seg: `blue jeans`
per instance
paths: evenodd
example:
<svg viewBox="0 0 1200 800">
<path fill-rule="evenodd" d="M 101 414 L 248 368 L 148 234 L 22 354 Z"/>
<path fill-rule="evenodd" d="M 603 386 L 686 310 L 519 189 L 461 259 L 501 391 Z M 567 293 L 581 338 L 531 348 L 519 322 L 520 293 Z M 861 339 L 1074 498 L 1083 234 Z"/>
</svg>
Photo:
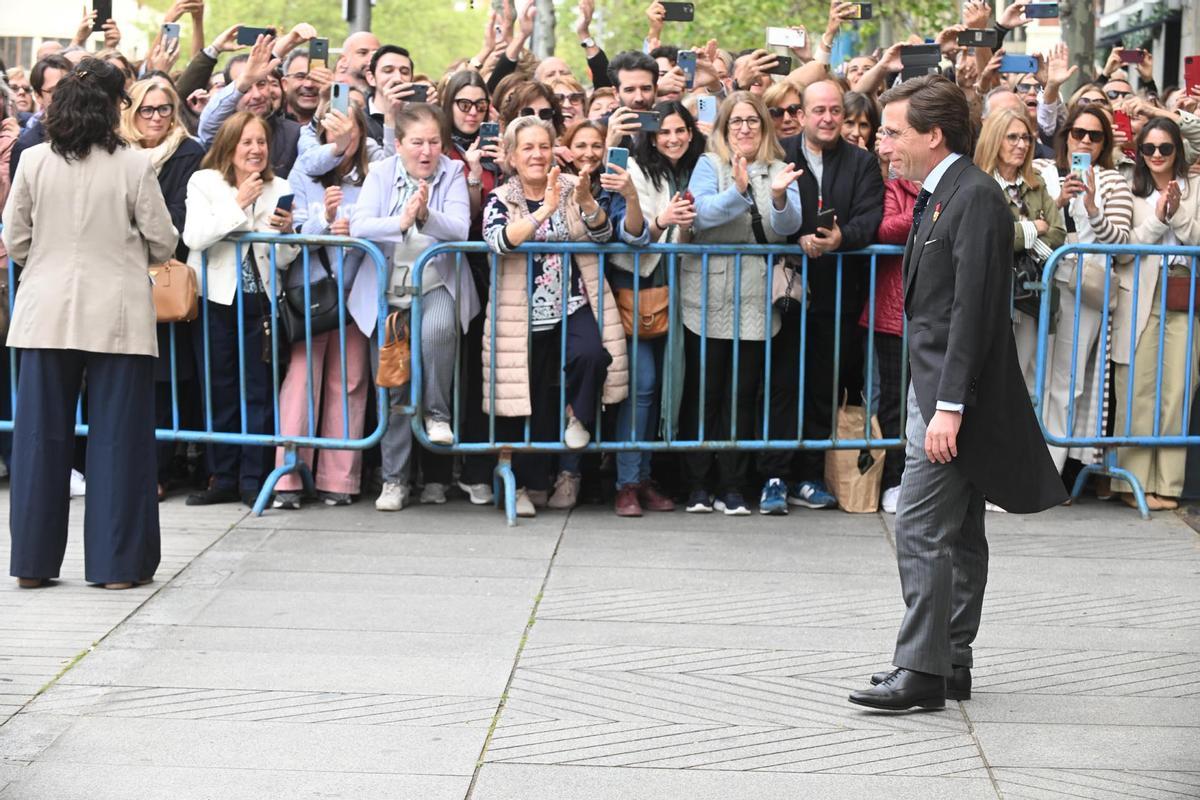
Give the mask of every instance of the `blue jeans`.
<svg viewBox="0 0 1200 800">
<path fill-rule="evenodd" d="M 631 384 L 629 397 L 619 405 L 616 437 L 618 441 L 629 440 L 632 428 L 633 438 L 639 441 L 650 441 L 655 434 L 660 413 L 661 398 L 659 383 L 665 349 L 666 337 L 652 340 L 640 339 L 637 344 L 637 369 L 636 380 Z M 650 478 L 651 451 L 622 451 L 616 457 L 618 489 L 644 482 Z M 630 365 L 632 371 L 634 345 L 631 338 L 628 342 Z"/>
</svg>

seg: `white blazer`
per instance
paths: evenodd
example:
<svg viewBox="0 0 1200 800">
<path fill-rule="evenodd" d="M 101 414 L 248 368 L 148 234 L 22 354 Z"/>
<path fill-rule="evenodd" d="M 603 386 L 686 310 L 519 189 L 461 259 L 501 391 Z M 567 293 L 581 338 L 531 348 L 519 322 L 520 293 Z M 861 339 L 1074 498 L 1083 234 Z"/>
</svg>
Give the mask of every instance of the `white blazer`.
<svg viewBox="0 0 1200 800">
<path fill-rule="evenodd" d="M 222 241 L 227 235 L 237 232 L 276 232 L 269 223 L 279 197 L 291 193 L 288 181 L 277 176 L 264 184 L 263 192 L 250 209 L 242 209 L 236 201 L 237 187 L 231 186 L 217 170 L 205 169 L 194 173 L 188 183 L 186 203 L 187 214 L 182 239 L 190 249 L 188 264 L 196 272 L 197 282 L 203 292 L 202 252 L 207 250 L 207 299 L 223 305 L 233 305 L 241 272 L 234 243 Z M 270 244 L 252 244 L 263 287 L 271 292 L 270 257 Z M 276 289 L 283 288 L 284 271 L 300 252 L 299 247 L 292 245 L 277 245 L 276 266 L 280 273 L 276 279 Z M 246 257 L 248 251 L 243 247 L 241 256 Z"/>
</svg>

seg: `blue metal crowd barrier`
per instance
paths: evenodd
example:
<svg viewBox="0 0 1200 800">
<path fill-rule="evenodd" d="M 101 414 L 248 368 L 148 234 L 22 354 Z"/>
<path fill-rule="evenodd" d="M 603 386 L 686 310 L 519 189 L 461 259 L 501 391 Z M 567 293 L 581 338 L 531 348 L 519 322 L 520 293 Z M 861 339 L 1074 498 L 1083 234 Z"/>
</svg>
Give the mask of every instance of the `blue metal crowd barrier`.
<svg viewBox="0 0 1200 800">
<path fill-rule="evenodd" d="M 236 281 L 234 304 L 237 310 L 237 359 L 235 364 L 215 364 L 211 358 L 210 309 L 205 299 L 208 295 L 208 252 L 203 253 L 199 278 L 200 314 L 192 323 L 169 323 L 167 351 L 159 354 L 170 361 L 171 427 L 156 429 L 157 440 L 280 448 L 284 449 L 283 462 L 266 476 L 253 509 L 260 516 L 269 502 L 278 480 L 288 473 L 298 472 L 306 489 L 312 491 L 312 477 L 306 464 L 297 455 L 297 448 L 348 449 L 367 449 L 380 442 L 387 424 L 387 389 L 376 389 L 381 412 L 375 430 L 353 437 L 349 429 L 349 395 L 346 370 L 342 370 L 340 398 L 343 423 L 342 437 L 316 436 L 317 422 L 313 366 L 310 247 L 336 246 L 336 259 L 332 265 L 340 295 L 338 336 L 342 364 L 346 364 L 346 327 L 354 325 L 346 305 L 347 288 L 344 281 L 346 247 L 364 252 L 363 268 L 374 267 L 380 286 L 386 286 L 388 263 L 377 246 L 367 240 L 341 236 L 287 235 L 268 233 L 243 233 L 225 239 L 234 243 L 237 263 L 244 263 L 244 248 L 257 243 L 270 245 L 270 301 L 272 346 L 270 356 L 273 417 L 273 431 L 252 431 L 248 429 L 247 365 L 245 317 L 243 313 L 247 299 L 240 279 Z M 278 303 L 285 274 L 277 260 L 277 248 L 283 244 L 302 247 L 298 259 L 304 274 L 307 435 L 282 432 L 280 422 L 280 393 L 282 373 L 290 359 L 292 344 L 282 341 L 278 324 Z M 188 324 L 203 337 L 202 357 L 196 367 L 201 370 L 203 393 L 203 425 L 190 429 L 181 424 L 179 362 L 182 355 L 177 349 L 177 325 Z M 217 431 L 214 424 L 211 377 L 214 369 L 236 369 L 238 376 L 239 431 Z M 9 348 L 11 419 L 0 420 L 0 431 L 12 431 L 17 402 L 18 352 Z M 382 291 L 378 299 L 376 335 L 380 346 L 384 342 L 387 307 Z M 82 401 L 77 409 L 76 436 L 88 436 Z M 14 265 L 9 259 L 9 307 L 11 311 L 15 297 Z"/>
<path fill-rule="evenodd" d="M 1047 443 L 1053 448 L 1093 448 L 1103 452 L 1099 461 L 1085 464 L 1073 488 L 1072 497 L 1078 497 L 1090 475 L 1099 474 L 1127 482 L 1143 518 L 1151 516 L 1144 487 L 1128 462 L 1138 454 L 1129 448 L 1177 448 L 1200 445 L 1200 435 L 1189 434 L 1197 368 L 1195 343 L 1197 270 L 1200 246 L 1068 244 L 1057 249 L 1046 262 L 1038 289 L 1042 292 L 1038 332 L 1034 403 Z M 1153 419 L 1149 426 L 1134 421 L 1138 357 L 1154 359 Z M 1167 309 L 1167 278 L 1173 272 L 1188 275 L 1188 311 L 1172 311 Z M 1165 353 L 1166 335 L 1171 322 L 1177 330 L 1186 321 L 1184 356 L 1172 364 Z M 1116 344 L 1128 344 L 1127 364 L 1113 364 L 1113 349 Z M 1141 339 L 1142 329 L 1156 314 L 1158 335 L 1147 340 Z M 1056 284 L 1065 289 L 1060 309 L 1053 309 L 1050 287 Z M 1164 395 L 1164 379 L 1173 384 L 1181 373 L 1186 376 L 1177 392 Z M 1144 322 L 1138 323 L 1142 295 L 1153 290 Z M 1143 258 L 1159 257 L 1159 267 L 1143 277 Z M 1118 341 L 1114 326 L 1118 319 L 1129 328 L 1126 341 Z M 1096 261 L 1082 268 L 1084 255 L 1103 258 L 1102 275 L 1096 272 Z M 1076 266 L 1073 279 L 1058 277 L 1064 267 Z M 1056 312 L 1061 318 L 1055 335 L 1051 323 Z M 1154 280 L 1154 290 L 1141 284 L 1148 278 Z M 1125 384 L 1124 391 L 1116 391 L 1121 375 Z M 1176 419 L 1167 419 L 1177 407 L 1181 412 Z M 1142 417 L 1147 412 L 1143 405 L 1135 409 Z M 1063 361 L 1069 344 L 1069 365 Z M 1093 299 L 1090 305 L 1083 301 L 1090 294 Z M 1103 290 L 1096 284 L 1103 277 Z"/>
<path fill-rule="evenodd" d="M 496 436 L 496 327 L 490 332 L 491 367 L 484 379 L 489 394 L 488 433 L 484 441 L 463 441 L 460 425 L 462 396 L 457 379 L 454 384 L 453 445 L 443 447 L 429 442 L 423 423 L 422 299 L 417 291 L 412 302 L 412 352 L 413 432 L 422 445 L 436 451 L 467 454 L 496 453 L 500 457 L 493 486 L 498 504 L 502 484 L 509 523 L 514 524 L 516 484 L 511 462 L 512 452 L 577 453 L 587 451 L 687 451 L 734 449 L 751 451 L 856 449 L 861 450 L 900 448 L 903 443 L 905 404 L 900 402 L 900 436 L 886 438 L 871 435 L 876 380 L 874 336 L 866 336 L 864 381 L 865 419 L 861 438 L 839 438 L 836 417 L 840 395 L 843 278 L 846 270 L 859 268 L 845 259 L 860 259 L 868 265 L 868 331 L 874 334 L 878 264 L 879 257 L 903 255 L 902 246 L 877 245 L 836 254 L 836 270 L 830 437 L 804 438 L 808 302 L 799 303 L 798 326 L 796 429 L 800 434 L 793 438 L 771 438 L 772 335 L 764 337 L 760 429 L 739 435 L 736 391 L 733 396 L 728 437 L 714 437 L 705 430 L 705 395 L 700 392 L 698 434 L 694 439 L 674 437 L 673 410 L 667 409 L 664 438 L 639 440 L 631 436 L 605 440 L 600 424 L 595 425 L 595 436 L 585 449 L 569 449 L 564 441 L 566 380 L 559 381 L 558 404 L 559 426 L 556 440 L 535 440 L 529 418 L 525 418 L 523 438 L 508 441 Z M 651 245 L 642 248 L 584 243 L 538 243 L 523 245 L 515 251 L 525 257 L 527 286 L 533 286 L 533 257 L 537 254 L 562 254 L 564 261 L 575 255 L 590 254 L 598 256 L 599 285 L 603 285 L 611 256 L 621 254 L 633 259 L 633 319 L 639 319 L 638 290 L 645 287 L 640 272 L 641 258 L 656 255 L 666 262 L 671 314 L 678 312 L 681 261 L 697 259 L 702 287 L 700 302 L 700 386 L 706 386 L 709 307 L 709 258 L 725 256 L 734 258 L 732 376 L 739 375 L 739 360 L 745 341 L 742 336 L 742 258 L 765 257 L 770 268 L 763 286 L 764 330 L 771 330 L 777 313 L 772 298 L 774 271 L 783 268 L 780 258 L 796 265 L 802 288 L 809 286 L 809 260 L 798 245 L 716 244 Z M 413 285 L 422 286 L 424 267 L 435 257 L 453 255 L 457 271 L 466 268 L 465 257 L 474 253 L 489 259 L 490 297 L 479 298 L 483 306 L 497 303 L 497 275 L 501 258 L 480 241 L 437 244 L 424 252 L 413 267 Z M 668 331 L 663 372 L 667 397 L 671 395 L 676 355 L 682 347 L 680 328 Z M 637 397 L 639 334 L 636 325 L 629 349 L 630 397 Z M 566 325 L 560 326 L 560 370 L 566 366 Z M 605 314 L 618 313 L 605 307 L 602 292 L 596 313 L 601 331 Z M 907 386 L 907 359 L 900 359 L 899 369 L 902 395 Z M 566 316 L 568 270 L 563 270 L 562 319 Z"/>
</svg>

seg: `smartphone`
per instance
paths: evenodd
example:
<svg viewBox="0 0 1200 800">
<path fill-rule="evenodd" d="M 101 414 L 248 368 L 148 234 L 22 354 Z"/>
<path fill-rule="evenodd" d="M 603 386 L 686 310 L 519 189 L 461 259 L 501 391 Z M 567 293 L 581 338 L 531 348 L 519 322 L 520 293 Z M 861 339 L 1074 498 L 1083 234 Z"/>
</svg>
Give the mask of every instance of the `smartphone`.
<svg viewBox="0 0 1200 800">
<path fill-rule="evenodd" d="M 276 36 L 276 29 L 273 27 L 252 27 L 240 26 L 237 34 L 236 43 L 240 45 L 246 45 L 253 46 L 260 35 L 272 37 Z"/>
<path fill-rule="evenodd" d="M 290 212 L 292 210 L 294 199 L 294 194 L 286 194 L 279 197 L 276 204 L 276 211 Z"/>
<path fill-rule="evenodd" d="M 329 39 L 325 38 L 318 38 L 311 41 L 309 47 L 309 70 L 318 69 L 328 69 L 329 47 Z"/>
<path fill-rule="evenodd" d="M 499 123 L 495 122 L 483 122 L 480 126 L 479 131 L 480 147 L 484 147 L 496 144 L 500 134 Z"/>
<path fill-rule="evenodd" d="M 900 51 L 902 66 L 909 67 L 937 66 L 941 60 L 941 54 L 940 47 L 935 44 L 915 44 L 902 46 Z"/>
<path fill-rule="evenodd" d="M 1185 79 L 1185 86 L 1190 91 L 1194 89 L 1200 89 L 1200 55 L 1194 55 L 1185 57 L 1185 67 L 1184 71 Z"/>
<path fill-rule="evenodd" d="M 676 64 L 683 70 L 685 77 L 685 86 L 688 90 L 694 88 L 695 82 L 697 63 L 697 54 L 689 50 L 680 50 L 677 55 Z"/>
<path fill-rule="evenodd" d="M 610 147 L 607 152 L 606 163 L 610 166 L 617 166 L 623 169 L 628 169 L 629 152 L 626 148 L 616 147 Z M 610 168 L 607 172 L 613 172 Z"/>
<path fill-rule="evenodd" d="M 718 109 L 717 98 L 711 95 L 705 95 L 697 97 L 697 121 L 709 124 L 715 124 Z"/>
<path fill-rule="evenodd" d="M 851 11 L 849 18 L 863 20 L 872 18 L 872 6 L 870 2 L 859 2 L 851 4 L 855 7 Z"/>
<path fill-rule="evenodd" d="M 177 23 L 164 23 L 161 28 L 162 34 L 163 46 L 164 50 L 171 39 L 177 40 L 180 38 L 181 26 Z"/>
<path fill-rule="evenodd" d="M 655 111 L 636 111 L 635 114 L 642 132 L 659 132 L 661 123 L 659 112 Z"/>
<path fill-rule="evenodd" d="M 1013 73 L 1036 74 L 1038 70 L 1037 60 L 1034 56 L 1020 55 L 1006 55 L 1002 57 L 999 72 L 1004 73 Z"/>
<path fill-rule="evenodd" d="M 1132 127 L 1132 123 L 1128 113 L 1117 109 L 1113 113 L 1113 128 L 1120 130 L 1125 134 L 1127 140 L 1125 148 L 1132 150 L 1133 148 L 1134 136 Z"/>
<path fill-rule="evenodd" d="M 836 210 L 832 208 L 820 210 L 816 220 L 816 228 L 832 229 L 835 220 Z"/>
<path fill-rule="evenodd" d="M 793 48 L 804 48 L 806 41 L 805 31 L 784 27 L 767 27 L 767 47 L 775 46 Z"/>
<path fill-rule="evenodd" d="M 1138 49 L 1125 49 L 1123 48 L 1119 50 L 1119 58 L 1122 63 L 1133 64 L 1140 64 L 1144 62 L 1145 56 L 1145 51 Z"/>
<path fill-rule="evenodd" d="M 112 6 L 112 0 L 92 0 L 92 7 L 96 14 L 93 24 L 93 31 L 102 31 L 104 22 L 113 17 Z"/>
<path fill-rule="evenodd" d="M 957 42 L 960 46 L 973 47 L 980 47 L 995 50 L 1000 49 L 1000 32 L 994 29 L 968 29 L 958 33 Z"/>
<path fill-rule="evenodd" d="M 333 83 L 331 90 L 331 98 L 330 109 L 344 114 L 349 114 L 349 105 L 351 85 L 344 83 Z"/>
<path fill-rule="evenodd" d="M 693 3 L 685 2 L 662 2 L 665 12 L 664 21 L 675 22 L 690 22 L 694 20 L 695 11 L 695 7 Z"/>
<path fill-rule="evenodd" d="M 775 66 L 767 70 L 767 74 L 786 76 L 791 73 L 792 69 L 793 60 L 791 56 L 780 55 L 776 55 L 777 62 Z"/>
<path fill-rule="evenodd" d="M 426 103 L 428 98 L 429 86 L 425 84 L 412 84 L 412 94 L 406 100 L 406 102 L 419 103 Z"/>
<path fill-rule="evenodd" d="M 1073 153 L 1071 156 L 1071 173 L 1077 175 L 1081 181 L 1087 183 L 1089 171 L 1091 167 L 1091 157 L 1090 153 Z"/>
<path fill-rule="evenodd" d="M 1059 3 L 1030 3 L 1025 6 L 1024 16 L 1028 19 L 1046 19 L 1059 17 Z"/>
</svg>

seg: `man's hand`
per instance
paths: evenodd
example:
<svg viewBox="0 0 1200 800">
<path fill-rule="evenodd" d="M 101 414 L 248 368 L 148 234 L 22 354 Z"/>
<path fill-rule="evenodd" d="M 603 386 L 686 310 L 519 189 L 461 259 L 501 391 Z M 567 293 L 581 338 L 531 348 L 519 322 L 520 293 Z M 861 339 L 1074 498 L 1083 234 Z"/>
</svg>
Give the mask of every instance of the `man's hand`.
<svg viewBox="0 0 1200 800">
<path fill-rule="evenodd" d="M 681 67 L 676 66 L 659 77 L 656 89 L 659 96 L 674 94 L 682 94 L 687 91 L 686 84 L 686 77 Z"/>
<path fill-rule="evenodd" d="M 948 27 L 939 32 L 935 40 L 943 54 L 950 55 L 956 53 L 959 48 L 957 41 L 957 37 L 959 33 L 966 30 L 967 26 L 963 24 L 956 24 Z"/>
<path fill-rule="evenodd" d="M 660 35 L 665 22 L 666 8 L 659 0 L 655 0 L 650 5 L 645 12 L 649 23 L 647 39 L 657 39 Z"/>
<path fill-rule="evenodd" d="M 611 147 L 619 146 L 619 144 L 624 137 L 635 134 L 641 130 L 641 126 L 637 119 L 636 111 L 626 107 L 622 107 L 615 110 L 611 115 L 609 119 L 606 146 Z"/>
<path fill-rule="evenodd" d="M 1023 26 L 1027 25 L 1032 21 L 1024 17 L 1026 3 L 1022 0 L 1018 0 L 1005 8 L 998 17 L 998 23 L 1002 26 L 1011 30 Z"/>
<path fill-rule="evenodd" d="M 243 71 L 236 82 L 237 91 L 243 94 L 247 93 L 258 82 L 267 78 L 278 65 L 281 60 L 273 56 L 272 50 L 275 40 L 272 36 L 260 35 L 252 49 Z"/>
<path fill-rule="evenodd" d="M 766 72 L 778 63 L 778 58 L 775 54 L 762 50 L 757 50 L 751 55 L 738 59 L 734 74 L 735 89 L 747 90 L 768 73 Z"/>
<path fill-rule="evenodd" d="M 215 38 L 211 45 L 218 53 L 233 52 L 246 46 L 237 43 L 236 38 L 240 25 L 234 25 L 224 31 Z"/>
<path fill-rule="evenodd" d="M 994 53 L 991 59 L 981 73 L 977 87 L 978 93 L 982 95 L 999 85 L 1000 79 L 999 69 L 1006 51 L 1002 48 Z"/>
<path fill-rule="evenodd" d="M 581 41 L 590 37 L 590 25 L 594 16 L 595 6 L 595 0 L 581 0 L 578 7 L 579 17 L 576 27 L 576 33 Z"/>
<path fill-rule="evenodd" d="M 1055 99 L 1058 95 L 1058 89 L 1066 83 L 1078 70 L 1078 65 L 1071 65 L 1069 47 L 1064 43 L 1059 43 L 1051 47 L 1045 61 L 1046 79 L 1045 88 L 1048 96 L 1053 88 Z M 1046 102 L 1052 102 L 1049 98 Z"/>
<path fill-rule="evenodd" d="M 962 414 L 958 412 L 937 410 L 927 427 L 925 442 L 925 451 L 929 462 L 947 464 L 957 456 L 957 437 L 962 421 Z"/>
<path fill-rule="evenodd" d="M 962 19 L 967 28 L 974 29 L 985 29 L 991 26 L 989 24 L 991 18 L 992 8 L 989 4 L 980 0 L 968 0 L 963 7 Z"/>
<path fill-rule="evenodd" d="M 185 101 L 189 108 L 196 114 L 200 114 L 207 104 L 210 98 L 207 90 L 201 88 L 195 90 L 187 97 Z"/>
</svg>

